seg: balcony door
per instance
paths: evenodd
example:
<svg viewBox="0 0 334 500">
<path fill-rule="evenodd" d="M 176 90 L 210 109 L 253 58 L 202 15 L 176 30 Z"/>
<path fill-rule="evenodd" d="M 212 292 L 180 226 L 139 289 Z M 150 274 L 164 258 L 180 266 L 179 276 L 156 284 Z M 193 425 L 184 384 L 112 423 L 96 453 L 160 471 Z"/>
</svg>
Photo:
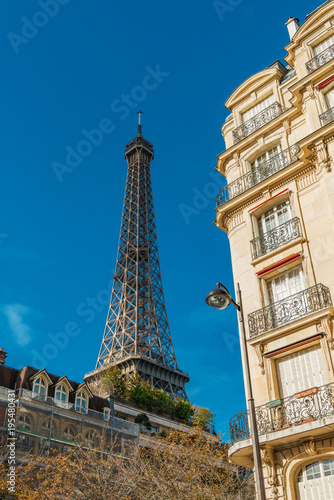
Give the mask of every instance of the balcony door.
<svg viewBox="0 0 334 500">
<path fill-rule="evenodd" d="M 334 89 L 333 89 L 326 93 L 325 98 L 326 96 L 326 101 L 328 109 L 333 109 L 334 107 Z"/>
<path fill-rule="evenodd" d="M 251 169 L 252 175 L 253 185 L 257 184 L 282 168 L 281 164 L 282 160 L 280 153 L 282 148 L 278 145 L 269 149 L 257 157 L 251 164 Z"/>
<path fill-rule="evenodd" d="M 314 54 L 316 56 L 317 56 L 330 47 L 334 44 L 334 35 L 331 36 L 313 48 Z"/>
<path fill-rule="evenodd" d="M 305 288 L 305 281 L 302 268 L 300 265 L 290 270 L 280 274 L 272 279 L 266 281 L 269 303 L 271 305 L 275 303 L 299 292 Z"/>
<path fill-rule="evenodd" d="M 320 346 L 313 346 L 291 354 L 278 359 L 276 363 L 276 367 L 279 385 L 280 395 L 281 398 L 287 398 L 292 396 L 296 393 L 315 387 L 320 387 L 328 383 L 326 368 L 322 351 Z"/>
<path fill-rule="evenodd" d="M 244 113 L 242 115 L 242 122 L 244 123 L 249 120 L 262 111 L 274 103 L 274 96 L 272 93 L 272 95 L 263 100 L 254 106 Z"/>
<path fill-rule="evenodd" d="M 259 235 L 261 237 L 268 233 L 270 231 L 277 228 L 279 226 L 292 219 L 293 217 L 291 206 L 289 201 L 286 201 L 279 204 L 265 212 L 259 217 L 257 219 Z"/>
</svg>

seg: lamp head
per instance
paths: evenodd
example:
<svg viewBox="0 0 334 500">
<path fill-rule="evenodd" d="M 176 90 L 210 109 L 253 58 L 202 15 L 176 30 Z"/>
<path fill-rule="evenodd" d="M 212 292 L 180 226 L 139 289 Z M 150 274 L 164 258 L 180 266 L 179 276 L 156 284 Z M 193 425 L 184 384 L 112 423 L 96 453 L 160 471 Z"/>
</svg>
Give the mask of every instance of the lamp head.
<svg viewBox="0 0 334 500">
<path fill-rule="evenodd" d="M 223 286 L 220 282 L 216 284 L 217 288 L 212 290 L 207 296 L 206 299 L 206 303 L 211 307 L 214 309 L 218 310 L 222 310 L 226 308 L 232 301 L 232 297 L 231 296 L 224 285 Z"/>
</svg>

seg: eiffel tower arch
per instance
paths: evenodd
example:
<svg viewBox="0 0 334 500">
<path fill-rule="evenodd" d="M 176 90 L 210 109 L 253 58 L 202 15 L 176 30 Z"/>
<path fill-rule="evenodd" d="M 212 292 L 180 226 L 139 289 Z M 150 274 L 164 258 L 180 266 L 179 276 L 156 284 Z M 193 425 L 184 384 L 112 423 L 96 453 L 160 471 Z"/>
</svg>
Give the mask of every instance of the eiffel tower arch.
<svg viewBox="0 0 334 500">
<path fill-rule="evenodd" d="M 94 384 L 108 367 L 117 366 L 125 376 L 131 377 L 137 372 L 141 381 L 148 381 L 152 387 L 163 390 L 175 397 L 186 399 L 185 383 L 189 381 L 189 376 L 178 368 L 168 322 L 162 284 L 158 248 L 150 166 L 154 156 L 153 145 L 141 135 L 141 112 L 139 112 L 138 135 L 126 145 L 125 156 L 128 166 L 126 185 L 116 267 L 113 277 L 113 285 L 105 329 L 95 370 L 86 376 L 84 380 Z"/>
</svg>

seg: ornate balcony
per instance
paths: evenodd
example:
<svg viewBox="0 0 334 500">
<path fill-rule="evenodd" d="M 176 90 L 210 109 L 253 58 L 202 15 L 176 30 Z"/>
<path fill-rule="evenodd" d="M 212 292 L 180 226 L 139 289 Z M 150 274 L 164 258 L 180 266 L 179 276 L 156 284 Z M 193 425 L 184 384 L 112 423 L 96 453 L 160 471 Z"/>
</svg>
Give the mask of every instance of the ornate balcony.
<svg viewBox="0 0 334 500">
<path fill-rule="evenodd" d="M 273 156 L 267 160 L 261 162 L 251 171 L 240 177 L 220 190 L 216 198 L 216 205 L 217 207 L 225 203 L 246 191 L 267 178 L 273 175 L 287 166 L 293 163 L 298 159 L 296 155 L 300 149 L 296 144 Z"/>
<path fill-rule="evenodd" d="M 319 116 L 321 126 L 324 126 L 333 121 L 334 121 L 334 108 L 332 108 L 328 110 L 320 115 Z"/>
<path fill-rule="evenodd" d="M 271 305 L 253 312 L 248 315 L 248 320 L 250 336 L 252 338 L 288 323 L 308 315 L 332 305 L 331 295 L 329 289 L 322 284 L 318 284 L 302 291 L 278 301 Z"/>
<path fill-rule="evenodd" d="M 293 425 L 300 425 L 300 424 L 334 415 L 334 383 L 320 387 L 316 387 L 302 393 L 297 394 L 265 404 L 255 408 L 257 426 L 259 436 L 284 429 Z M 235 416 L 230 420 L 230 431 L 232 444 L 251 438 L 248 423 L 248 412 L 245 411 Z"/>
<path fill-rule="evenodd" d="M 308 73 L 311 73 L 331 60 L 334 59 L 334 44 L 333 44 L 322 52 L 313 58 L 309 60 L 306 64 L 306 66 Z"/>
<path fill-rule="evenodd" d="M 275 102 L 254 116 L 254 117 L 250 119 L 245 122 L 240 126 L 232 131 L 234 143 L 235 144 L 239 142 L 278 116 L 283 112 L 283 108 L 281 104 L 277 102 Z"/>
<path fill-rule="evenodd" d="M 250 242 L 251 248 L 252 260 L 254 260 L 300 237 L 301 237 L 301 228 L 299 219 L 296 217 L 290 220 L 267 232 L 261 236 L 254 239 Z"/>
</svg>

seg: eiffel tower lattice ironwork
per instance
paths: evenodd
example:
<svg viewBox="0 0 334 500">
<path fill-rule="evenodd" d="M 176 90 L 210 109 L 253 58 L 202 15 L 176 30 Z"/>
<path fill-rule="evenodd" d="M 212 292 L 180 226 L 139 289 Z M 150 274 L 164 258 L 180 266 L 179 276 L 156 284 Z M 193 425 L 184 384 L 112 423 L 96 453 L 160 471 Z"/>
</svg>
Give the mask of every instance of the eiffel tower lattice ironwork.
<svg viewBox="0 0 334 500">
<path fill-rule="evenodd" d="M 175 397 L 187 398 L 184 386 L 189 380 L 189 376 L 178 368 L 169 328 L 162 285 L 152 189 L 150 165 L 154 157 L 153 145 L 142 137 L 141 130 L 141 112 L 139 112 L 138 135 L 126 145 L 125 155 L 128 165 L 127 178 L 120 235 L 116 270 L 113 276 L 113 286 L 107 320 L 102 343 L 95 371 L 111 366 L 117 366 L 128 376 L 138 373 L 140 380 L 149 381 L 152 387 L 162 389 Z"/>
</svg>

